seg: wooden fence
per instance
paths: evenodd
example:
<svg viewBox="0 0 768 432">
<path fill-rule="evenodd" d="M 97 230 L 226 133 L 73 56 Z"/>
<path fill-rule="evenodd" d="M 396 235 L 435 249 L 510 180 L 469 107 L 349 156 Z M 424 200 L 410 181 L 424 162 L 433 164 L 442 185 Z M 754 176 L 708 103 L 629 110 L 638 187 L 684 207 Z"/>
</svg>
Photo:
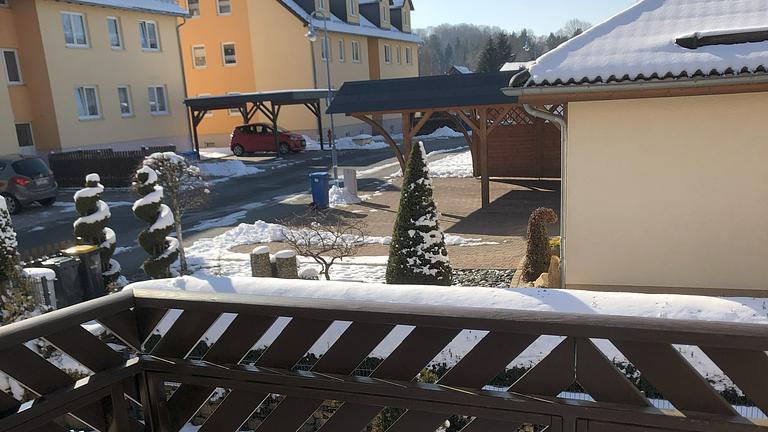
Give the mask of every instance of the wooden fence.
<svg viewBox="0 0 768 432">
<path fill-rule="evenodd" d="M 61 187 L 81 187 L 84 183 L 85 176 L 92 173 L 100 174 L 102 184 L 109 187 L 126 187 L 131 185 L 132 178 L 138 166 L 145 157 L 156 152 L 175 152 L 176 146 L 145 147 L 140 150 L 128 151 L 114 151 L 110 149 L 86 150 L 49 154 L 49 163 L 57 181 Z"/>
<path fill-rule="evenodd" d="M 456 307 L 160 291 L 133 289 L 0 328 L 0 369 L 32 392 L 35 403 L 21 406 L 20 401 L 0 391 L 0 431 L 60 431 L 75 418 L 102 432 L 122 431 L 173 432 L 181 430 L 214 396 L 216 403 L 208 408 L 199 432 L 237 432 L 263 403 L 280 401 L 260 423 L 260 431 L 296 432 L 327 402 L 339 407 L 319 429 L 323 432 L 361 432 L 385 406 L 405 411 L 388 432 L 433 431 L 453 414 L 470 419 L 462 432 L 513 432 L 522 424 L 532 424 L 549 432 L 768 432 L 768 423 L 742 416 L 675 348 L 675 344 L 699 347 L 762 412 L 768 410 L 768 334 L 764 325 Z M 414 382 L 419 372 L 465 328 L 490 332 L 433 385 Z M 484 386 L 542 335 L 561 337 L 561 343 L 505 391 L 485 391 Z M 594 340 L 608 340 L 636 366 L 641 376 L 670 402 L 675 410 L 657 409 L 595 345 Z M 85 380 L 77 381 L 24 344 L 40 337 L 94 372 Z M 415 327 L 367 377 L 356 376 L 354 372 L 398 324 Z M 335 321 L 351 322 L 323 356 L 309 367 L 297 368 L 307 352 Z M 80 325 L 95 319 L 128 347 L 129 356 L 120 354 Z M 233 319 L 219 338 L 201 350 L 199 341 L 225 312 Z M 278 336 L 256 357 L 243 361 L 263 335 L 277 327 Z M 573 384 L 579 384 L 595 401 L 556 397 Z M 167 323 L 164 335 L 152 334 L 162 320 Z M 287 325 L 273 327 L 278 317 L 291 317 Z M 178 316 L 175 320 L 163 320 L 170 309 Z"/>
<path fill-rule="evenodd" d="M 23 250 L 20 251 L 20 257 L 23 262 L 30 262 L 38 260 L 44 257 L 48 257 L 57 255 L 63 250 L 75 245 L 76 243 L 74 239 L 48 244 L 41 246 Z"/>
</svg>

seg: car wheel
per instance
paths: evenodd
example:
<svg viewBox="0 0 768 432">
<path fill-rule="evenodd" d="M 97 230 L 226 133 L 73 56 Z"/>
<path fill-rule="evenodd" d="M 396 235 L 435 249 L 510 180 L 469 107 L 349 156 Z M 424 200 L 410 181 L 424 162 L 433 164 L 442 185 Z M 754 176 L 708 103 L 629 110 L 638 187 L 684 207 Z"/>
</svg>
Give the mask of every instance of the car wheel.
<svg viewBox="0 0 768 432">
<path fill-rule="evenodd" d="M 49 198 L 38 201 L 41 205 L 45 207 L 49 207 L 53 205 L 56 201 L 57 199 L 56 197 L 53 197 Z"/>
<path fill-rule="evenodd" d="M 279 153 L 282 155 L 286 155 L 290 153 L 291 151 L 290 146 L 286 143 L 281 143 L 279 146 Z"/>
<path fill-rule="evenodd" d="M 238 144 L 232 147 L 232 150 L 234 155 L 239 157 L 244 155 L 245 154 L 245 150 L 243 146 Z"/>
<path fill-rule="evenodd" d="M 7 207 L 9 213 L 13 215 L 18 214 L 21 210 L 21 204 L 16 198 L 11 195 L 7 194 L 1 194 L 5 199 Z"/>
</svg>

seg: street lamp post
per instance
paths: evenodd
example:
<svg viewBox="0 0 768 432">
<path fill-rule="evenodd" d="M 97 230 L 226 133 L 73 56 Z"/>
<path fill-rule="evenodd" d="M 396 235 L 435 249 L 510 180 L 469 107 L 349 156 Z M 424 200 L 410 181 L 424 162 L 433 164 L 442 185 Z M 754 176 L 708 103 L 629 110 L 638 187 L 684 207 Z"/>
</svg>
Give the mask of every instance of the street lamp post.
<svg viewBox="0 0 768 432">
<path fill-rule="evenodd" d="M 333 98 L 333 94 L 330 63 L 330 41 L 328 35 L 328 31 L 327 24 L 328 18 L 323 11 L 316 10 L 310 14 L 309 29 L 306 36 L 312 44 L 317 41 L 317 35 L 315 30 L 314 19 L 320 19 L 323 21 L 324 38 L 324 46 L 328 93 L 327 101 L 329 106 Z M 330 142 L 332 157 L 332 172 L 334 183 L 338 186 L 338 158 L 335 137 L 334 115 L 330 113 L 330 127 L 331 133 L 329 138 Z M 321 53 L 323 52 L 323 48 L 321 48 Z"/>
</svg>

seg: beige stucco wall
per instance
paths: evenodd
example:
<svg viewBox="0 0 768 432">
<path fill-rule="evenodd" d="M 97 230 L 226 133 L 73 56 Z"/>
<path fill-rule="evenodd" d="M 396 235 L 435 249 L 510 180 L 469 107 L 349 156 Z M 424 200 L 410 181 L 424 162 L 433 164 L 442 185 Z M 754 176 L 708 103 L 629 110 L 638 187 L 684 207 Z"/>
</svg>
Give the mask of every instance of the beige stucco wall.
<svg viewBox="0 0 768 432">
<path fill-rule="evenodd" d="M 567 285 L 629 285 L 633 286 L 756 289 L 768 289 L 766 266 L 768 250 L 768 131 L 766 124 L 768 93 L 575 103 L 569 104 L 569 139 L 566 231 L 567 239 Z"/>
<path fill-rule="evenodd" d="M 4 73 L 0 73 L 0 155 L 18 153 L 19 148 L 17 144 L 17 138 L 15 132 L 14 119 L 8 90 L 8 85 L 6 77 Z"/>
<path fill-rule="evenodd" d="M 50 71 L 50 82 L 62 149 L 96 146 L 108 146 L 118 143 L 123 147 L 148 143 L 153 145 L 164 143 L 183 145 L 188 144 L 187 114 L 183 104 L 184 92 L 177 38 L 175 17 L 72 4 L 50 0 L 35 0 L 47 66 Z M 65 48 L 60 11 L 80 12 L 86 15 L 90 48 Z M 78 120 L 74 89 L 81 85 L 94 85 L 98 87 L 102 118 L 95 120 Z M 138 22 L 142 19 L 157 21 L 162 49 L 158 52 L 143 52 L 140 46 Z M 154 116 L 150 114 L 147 88 L 151 85 L 167 85 L 168 115 Z M 106 20 L 108 16 L 120 17 L 124 46 L 124 50 L 112 50 L 109 45 Z M 131 89 L 134 117 L 121 118 L 117 90 L 118 85 L 129 85 Z"/>
</svg>

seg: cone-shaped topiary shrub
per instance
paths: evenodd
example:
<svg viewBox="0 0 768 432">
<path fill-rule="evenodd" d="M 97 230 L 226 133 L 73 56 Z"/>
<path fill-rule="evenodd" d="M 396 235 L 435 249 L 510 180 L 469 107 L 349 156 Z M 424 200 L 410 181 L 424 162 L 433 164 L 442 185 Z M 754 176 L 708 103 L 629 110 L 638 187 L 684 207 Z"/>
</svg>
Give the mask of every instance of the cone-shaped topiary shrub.
<svg viewBox="0 0 768 432">
<path fill-rule="evenodd" d="M 531 214 L 528 225 L 527 232 L 528 237 L 524 268 L 523 269 L 523 280 L 530 282 L 535 281 L 541 274 L 547 272 L 549 267 L 552 251 L 547 230 L 547 225 L 555 223 L 559 220 L 554 210 L 547 208 L 538 208 Z"/>
<path fill-rule="evenodd" d="M 399 208 L 394 227 L 386 275 L 386 282 L 392 284 L 417 284 L 450 286 L 452 282 L 452 269 L 449 262 L 444 236 L 438 222 L 439 214 L 433 198 L 433 188 L 426 162 L 426 154 L 422 142 L 412 148 L 404 177 Z"/>
<path fill-rule="evenodd" d="M 143 264 L 144 271 L 151 278 L 158 279 L 171 277 L 170 266 L 178 257 L 178 240 L 167 236 L 172 230 L 174 226 L 174 218 L 172 212 L 168 206 L 162 203 L 163 195 L 163 188 L 157 185 L 158 178 L 157 174 L 152 168 L 145 166 L 137 170 L 136 179 L 137 190 L 142 197 L 134 203 L 133 210 L 136 217 L 150 225 L 147 229 L 141 232 L 138 239 L 140 245 L 150 256 Z"/>
<path fill-rule="evenodd" d="M 13 322 L 21 318 L 34 309 L 35 303 L 25 279 L 22 276 L 20 258 L 17 251 L 18 246 L 15 233 L 11 223 L 11 218 L 6 206 L 5 198 L 0 196 L 0 324 L 5 324 Z"/>
<path fill-rule="evenodd" d="M 100 178 L 98 174 L 89 174 L 86 178 L 86 187 L 75 193 L 75 208 L 80 217 L 74 223 L 74 235 L 78 244 L 95 246 L 99 249 L 105 286 L 117 280 L 121 268 L 118 262 L 112 258 L 116 247 L 116 233 L 107 226 L 111 217 L 111 213 L 108 206 L 101 198 L 104 188 L 100 183 Z"/>
</svg>

